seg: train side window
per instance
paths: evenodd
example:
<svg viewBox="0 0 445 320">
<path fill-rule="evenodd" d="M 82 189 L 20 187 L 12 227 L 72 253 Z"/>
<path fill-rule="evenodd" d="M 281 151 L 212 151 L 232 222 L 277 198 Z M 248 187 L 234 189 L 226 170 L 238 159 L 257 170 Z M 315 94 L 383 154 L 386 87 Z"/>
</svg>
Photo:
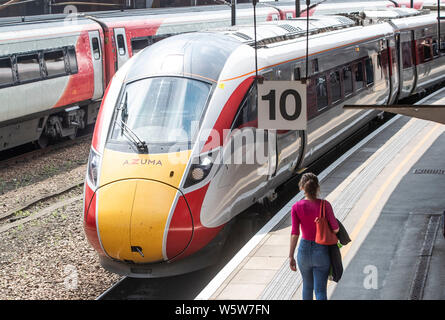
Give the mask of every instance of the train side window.
<svg viewBox="0 0 445 320">
<path fill-rule="evenodd" d="M 272 69 L 273 70 L 269 70 L 261 74 L 263 76 L 264 80 L 276 80 L 275 73 L 276 72 Z"/>
<path fill-rule="evenodd" d="M 365 61 L 366 75 L 366 84 L 369 85 L 373 84 L 374 82 L 374 70 L 372 60 L 371 58 L 367 58 Z"/>
<path fill-rule="evenodd" d="M 1 58 L 0 61 L 0 87 L 10 85 L 14 83 L 11 60 L 8 56 L 7 58 Z"/>
<path fill-rule="evenodd" d="M 134 55 L 145 48 L 146 47 L 150 45 L 149 40 L 146 38 L 142 38 L 144 39 L 132 39 L 131 42 L 133 54 Z"/>
<path fill-rule="evenodd" d="M 355 73 L 354 71 L 355 77 L 355 89 L 358 90 L 359 90 L 364 87 L 364 78 L 363 65 L 360 61 L 359 63 L 355 64 Z"/>
<path fill-rule="evenodd" d="M 429 41 L 432 41 L 428 39 L 423 41 L 422 40 L 423 54 L 423 61 L 427 61 L 431 59 L 432 57 L 432 53 L 431 42 Z"/>
<path fill-rule="evenodd" d="M 258 122 L 257 121 L 257 94 L 256 85 L 253 85 L 243 102 L 234 121 L 232 128 L 237 128 L 239 129 L 245 127 L 257 127 Z"/>
<path fill-rule="evenodd" d="M 118 34 L 117 37 L 117 42 L 119 55 L 124 55 L 126 54 L 124 38 L 122 34 Z"/>
<path fill-rule="evenodd" d="M 326 80 L 326 76 L 322 75 L 323 76 L 318 76 L 316 79 L 316 84 L 317 104 L 317 108 L 319 111 L 325 108 L 328 104 L 327 85 Z"/>
<path fill-rule="evenodd" d="M 318 73 L 319 72 L 319 68 L 318 59 L 314 59 L 312 62 L 312 74 Z"/>
<path fill-rule="evenodd" d="M 70 70 L 71 74 L 74 74 L 78 72 L 78 67 L 77 63 L 76 52 L 74 47 L 68 47 L 66 53 L 68 58 L 68 62 L 70 67 Z"/>
<path fill-rule="evenodd" d="M 377 56 L 377 63 L 376 68 L 375 79 L 376 81 L 380 81 L 384 77 L 383 74 L 383 69 L 387 67 L 387 63 L 386 65 L 383 63 L 382 62 L 383 57 L 381 53 L 380 52 Z M 387 54 L 385 54 L 385 60 L 387 60 Z"/>
<path fill-rule="evenodd" d="M 300 68 L 299 67 L 295 67 L 294 70 L 294 80 L 301 80 Z"/>
<path fill-rule="evenodd" d="M 64 75 L 66 74 L 65 65 L 64 55 L 63 50 L 58 50 L 56 51 L 44 52 L 43 55 L 46 67 L 46 72 L 48 77 L 56 76 L 60 75 Z"/>
<path fill-rule="evenodd" d="M 353 93 L 353 83 L 352 72 L 351 67 L 348 66 L 343 68 L 343 77 L 344 89 L 344 93 L 345 97 Z"/>
<path fill-rule="evenodd" d="M 30 54 L 19 56 L 17 56 L 17 63 L 18 75 L 20 82 L 36 80 L 41 78 L 40 67 L 38 56 L 37 52 L 36 54 Z"/>
<path fill-rule="evenodd" d="M 444 54 L 445 52 L 445 36 L 442 36 L 440 42 L 440 47 L 439 49 L 442 54 Z"/>
<path fill-rule="evenodd" d="M 93 55 L 95 60 L 99 60 L 100 58 L 100 49 L 99 42 L 97 37 L 93 37 L 92 39 L 92 43 Z"/>
<path fill-rule="evenodd" d="M 160 34 L 162 35 L 157 35 L 152 37 L 152 42 L 155 43 L 159 41 L 174 35 L 176 34 Z"/>
<path fill-rule="evenodd" d="M 341 85 L 340 77 L 340 73 L 339 71 L 335 71 L 331 73 L 330 74 L 329 78 L 330 80 L 331 99 L 333 104 L 341 100 L 342 96 Z"/>
<path fill-rule="evenodd" d="M 406 69 L 412 67 L 413 63 L 412 56 L 412 48 L 410 42 L 403 42 L 402 45 L 402 50 L 403 68 Z"/>
<path fill-rule="evenodd" d="M 434 39 L 432 42 L 432 49 L 433 57 L 435 57 L 439 56 L 439 51 L 437 39 Z"/>
</svg>

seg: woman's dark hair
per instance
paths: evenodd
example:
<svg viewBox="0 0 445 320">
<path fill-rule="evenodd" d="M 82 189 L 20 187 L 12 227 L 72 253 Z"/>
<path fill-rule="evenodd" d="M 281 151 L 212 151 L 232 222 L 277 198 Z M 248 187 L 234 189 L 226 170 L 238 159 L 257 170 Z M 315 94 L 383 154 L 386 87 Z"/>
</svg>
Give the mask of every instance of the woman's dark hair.
<svg viewBox="0 0 445 320">
<path fill-rule="evenodd" d="M 316 199 L 319 187 L 319 184 L 318 179 L 316 175 L 312 173 L 305 173 L 301 178 L 299 182 L 299 187 L 304 190 L 305 193 L 311 198 Z"/>
</svg>

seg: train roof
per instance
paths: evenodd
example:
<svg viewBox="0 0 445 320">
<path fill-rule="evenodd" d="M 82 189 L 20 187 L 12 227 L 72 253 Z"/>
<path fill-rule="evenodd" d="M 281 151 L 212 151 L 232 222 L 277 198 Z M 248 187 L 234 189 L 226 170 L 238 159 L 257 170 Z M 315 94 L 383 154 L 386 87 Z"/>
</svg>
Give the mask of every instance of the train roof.
<svg viewBox="0 0 445 320">
<path fill-rule="evenodd" d="M 315 34 L 366 25 L 375 25 L 389 21 L 399 21 L 397 24 L 411 26 L 424 25 L 433 21 L 437 18 L 434 14 L 430 14 L 429 11 L 420 11 L 415 9 L 405 8 L 387 8 L 389 9 L 369 10 L 361 12 L 339 15 L 329 15 L 311 16 L 309 19 L 309 34 Z M 307 24 L 306 17 L 292 19 L 261 23 L 257 27 L 257 45 L 261 46 L 306 36 Z M 233 37 L 249 45 L 254 45 L 254 27 L 246 25 L 244 26 L 234 26 L 226 29 L 221 28 L 217 30 Z"/>
<path fill-rule="evenodd" d="M 210 81 L 216 81 L 228 58 L 236 48 L 242 45 L 242 42 L 223 34 L 211 32 L 198 32 L 194 33 L 187 33 L 167 38 L 154 44 L 143 50 L 131 59 L 131 64 L 138 67 L 127 69 L 126 81 L 130 82 L 145 77 L 159 74 L 168 75 L 175 75 L 193 77 L 201 80 Z"/>
<path fill-rule="evenodd" d="M 298 19 L 285 20 L 270 22 L 258 25 L 256 35 L 257 41 L 257 45 L 263 45 L 288 40 L 293 38 L 306 36 L 307 24 L 306 18 L 296 18 Z M 318 17 L 311 17 L 309 20 L 309 30 L 310 34 L 318 33 L 346 28 L 355 26 L 356 22 L 349 18 L 342 16 L 320 16 Z M 225 30 L 221 28 L 219 31 L 236 38 L 241 41 L 247 44 L 254 45 L 255 34 L 252 26 L 236 26 Z"/>
<path fill-rule="evenodd" d="M 153 16 L 184 14 L 189 14 L 193 15 L 197 13 L 208 12 L 230 12 L 230 7 L 226 5 L 207 5 L 203 6 L 183 7 L 161 8 L 150 8 L 140 9 L 120 10 L 116 10 L 85 12 L 66 14 L 65 13 L 27 16 L 5 17 L 0 18 L 0 26 L 9 26 L 21 24 L 28 24 L 52 22 L 58 21 L 60 22 L 70 18 L 82 19 L 89 16 L 99 19 L 116 19 Z M 237 4 L 237 10 L 252 9 L 252 5 L 247 3 L 243 4 Z M 266 2 L 264 3 L 259 3 L 259 8 L 266 8 L 275 7 L 272 3 L 270 4 Z"/>
</svg>

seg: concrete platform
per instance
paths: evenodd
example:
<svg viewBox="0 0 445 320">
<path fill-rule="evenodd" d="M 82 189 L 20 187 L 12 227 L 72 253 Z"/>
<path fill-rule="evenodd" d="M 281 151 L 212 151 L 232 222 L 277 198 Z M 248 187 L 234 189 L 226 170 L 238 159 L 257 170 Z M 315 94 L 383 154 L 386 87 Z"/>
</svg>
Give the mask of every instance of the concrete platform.
<svg viewBox="0 0 445 320">
<path fill-rule="evenodd" d="M 440 216 L 445 209 L 445 126 L 427 121 L 397 116 L 338 160 L 320 175 L 322 196 L 332 203 L 336 217 L 344 224 L 353 242 L 342 248 L 344 274 L 339 283 L 328 282 L 328 299 L 445 299 L 445 241 L 440 230 Z M 301 277 L 299 271 L 293 272 L 289 269 L 288 254 L 291 228 L 290 207 L 303 196 L 299 194 L 279 212 L 229 263 L 195 299 L 301 299 Z M 437 99 L 437 94 L 431 104 L 445 104 L 445 98 Z M 431 103 L 424 99 L 425 104 Z"/>
</svg>

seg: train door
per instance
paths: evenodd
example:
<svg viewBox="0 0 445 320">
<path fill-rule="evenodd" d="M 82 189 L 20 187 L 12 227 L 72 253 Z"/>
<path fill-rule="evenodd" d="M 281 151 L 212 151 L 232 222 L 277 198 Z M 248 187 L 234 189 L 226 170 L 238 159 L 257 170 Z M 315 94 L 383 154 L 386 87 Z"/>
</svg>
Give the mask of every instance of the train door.
<svg viewBox="0 0 445 320">
<path fill-rule="evenodd" d="M 303 143 L 301 138 L 303 135 L 303 131 L 287 130 L 272 130 L 275 137 L 276 145 L 274 154 L 271 151 L 271 162 L 275 162 L 275 167 L 272 176 L 275 180 L 274 184 L 279 184 L 290 176 L 299 164 L 301 155 L 301 150 L 303 147 Z M 300 72 L 302 65 L 290 63 L 277 68 L 275 75 L 275 80 L 300 80 L 301 78 Z"/>
<path fill-rule="evenodd" d="M 275 174 L 277 176 L 284 176 L 292 174 L 292 172 L 298 164 L 300 155 L 300 151 L 303 146 L 302 141 L 303 131 L 289 130 L 277 130 L 276 137 L 277 140 L 276 145 L 277 162 Z"/>
<path fill-rule="evenodd" d="M 99 31 L 89 31 L 90 46 L 91 50 L 92 61 L 94 72 L 94 88 L 93 99 L 100 99 L 103 95 L 103 85 L 104 81 L 103 76 L 103 51 L 101 45 L 101 40 L 100 36 Z"/>
<path fill-rule="evenodd" d="M 398 92 L 399 86 L 399 63 L 396 54 L 398 46 L 397 42 L 399 38 L 399 34 L 397 32 L 395 36 L 396 37 L 387 39 L 387 61 L 385 61 L 385 65 L 389 66 L 387 71 L 389 77 L 390 89 L 390 93 L 387 104 L 393 104 L 396 100 Z"/>
<path fill-rule="evenodd" d="M 129 59 L 128 45 L 127 44 L 126 37 L 125 28 L 116 28 L 115 27 L 114 32 L 116 47 L 116 53 L 117 59 L 118 69 L 122 67 L 125 62 Z"/>
<path fill-rule="evenodd" d="M 414 88 L 416 79 L 415 52 L 414 35 L 414 31 L 402 31 L 400 34 L 399 66 L 400 70 L 399 89 L 399 99 L 409 96 Z"/>
</svg>

